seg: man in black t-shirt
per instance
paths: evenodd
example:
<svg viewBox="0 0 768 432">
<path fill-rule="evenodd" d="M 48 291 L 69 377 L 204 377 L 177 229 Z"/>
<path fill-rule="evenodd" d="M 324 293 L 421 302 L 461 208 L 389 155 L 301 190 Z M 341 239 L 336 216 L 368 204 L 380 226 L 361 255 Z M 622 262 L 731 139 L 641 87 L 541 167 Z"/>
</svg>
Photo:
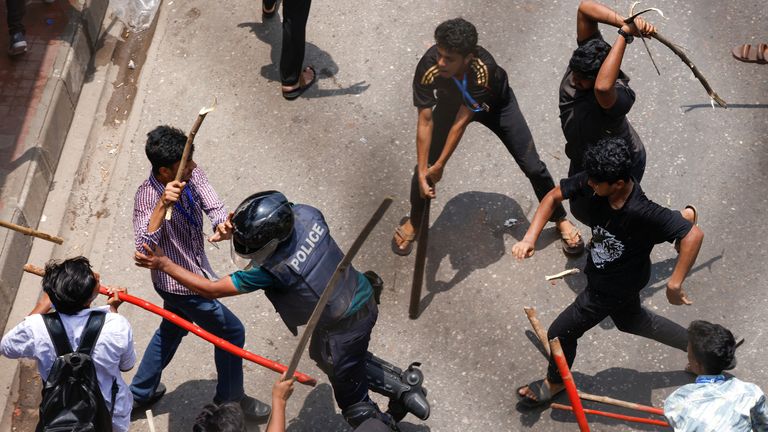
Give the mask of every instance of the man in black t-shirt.
<svg viewBox="0 0 768 432">
<path fill-rule="evenodd" d="M 649 36 L 656 32 L 655 27 L 638 17 L 633 24 L 625 24 L 623 17 L 608 7 L 593 1 L 582 1 L 577 12 L 577 39 L 578 47 L 573 53 L 559 88 L 559 105 L 562 130 L 566 140 L 565 152 L 570 160 L 569 177 L 583 170 L 583 156 L 588 145 L 604 137 L 617 136 L 630 143 L 633 153 L 633 165 L 632 176 L 638 183 L 642 180 L 646 162 L 645 147 L 626 117 L 635 102 L 635 93 L 629 86 L 630 79 L 620 68 L 627 45 L 632 42 L 633 36 Z M 588 201 L 575 196 L 569 203 L 572 214 L 579 220 L 585 223 Z M 620 29 L 613 47 L 606 42 L 598 28 L 598 23 L 608 24 Z"/>
<path fill-rule="evenodd" d="M 698 254 L 703 238 L 701 230 L 676 211 L 665 208 L 649 200 L 637 182 L 631 177 L 632 157 L 630 144 L 620 137 L 609 137 L 589 146 L 584 155 L 584 171 L 565 179 L 542 200 L 523 240 L 513 246 L 512 252 L 517 259 L 533 256 L 535 243 L 552 210 L 563 201 L 584 194 L 585 186 L 589 188 L 587 222 L 593 232 L 586 267 L 587 287 L 556 319 L 549 328 L 548 339 L 559 338 L 569 367 L 573 364 L 578 339 L 607 316 L 611 317 L 619 330 L 653 339 L 683 351 L 687 350 L 687 333 L 685 328 L 642 307 L 638 292 L 649 282 L 651 269 L 650 253 L 655 245 L 667 241 L 679 240 L 679 257 L 667 284 L 666 294 L 669 302 L 676 305 L 691 304 L 683 290 L 682 285 Z M 562 379 L 554 362 L 550 360 L 547 378 L 522 387 L 517 391 L 525 405 L 541 405 L 563 389 Z"/>
<path fill-rule="evenodd" d="M 401 255 L 410 253 L 417 229 L 420 225 L 427 198 L 435 198 L 435 185 L 442 178 L 444 168 L 470 122 L 479 121 L 498 136 L 532 184 L 536 196 L 540 201 L 554 186 L 554 181 L 537 153 L 532 136 L 508 82 L 507 72 L 498 66 L 489 52 L 477 45 L 477 32 L 474 25 L 460 18 L 441 23 L 435 30 L 436 44 L 427 51 L 418 64 L 413 83 L 414 104 L 418 110 L 417 141 L 417 164 L 412 180 L 410 196 L 411 209 L 410 218 L 397 228 L 393 240 L 393 251 Z M 580 253 L 584 248 L 574 226 L 566 219 L 566 211 L 559 205 L 549 219 L 557 224 L 563 238 L 563 248 L 568 253 Z"/>
</svg>

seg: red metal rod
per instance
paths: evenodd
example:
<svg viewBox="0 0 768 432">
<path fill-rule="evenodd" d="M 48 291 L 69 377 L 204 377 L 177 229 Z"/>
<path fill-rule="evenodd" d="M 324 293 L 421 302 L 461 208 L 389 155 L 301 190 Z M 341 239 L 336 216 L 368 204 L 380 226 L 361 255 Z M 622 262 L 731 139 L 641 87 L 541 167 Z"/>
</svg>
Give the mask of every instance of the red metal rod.
<svg viewBox="0 0 768 432">
<path fill-rule="evenodd" d="M 284 365 L 269 359 L 262 357 L 236 346 L 225 340 L 208 332 L 196 325 L 180 317 L 175 314 L 142 299 L 125 293 L 119 293 L 118 298 L 122 301 L 133 304 L 157 315 L 213 344 L 217 347 L 230 353 L 279 373 L 285 372 L 288 368 Z M 294 377 L 300 383 L 311 386 L 315 386 L 317 382 L 314 378 L 299 372 L 295 372 Z M 23 270 L 40 276 L 44 276 L 44 270 L 36 266 L 30 264 L 26 264 Z M 101 284 L 99 290 L 100 294 L 109 295 L 107 289 Z"/>
<path fill-rule="evenodd" d="M 583 411 L 587 414 L 597 415 L 632 422 L 656 425 L 665 427 L 669 427 L 668 423 L 660 420 L 629 416 L 608 412 L 583 408 Z M 550 406 L 557 409 L 573 411 L 573 407 L 557 403 L 552 403 Z"/>
<path fill-rule="evenodd" d="M 558 337 L 549 341 L 551 352 L 563 381 L 567 394 L 571 402 L 575 416 L 581 432 L 589 432 L 590 430 L 574 381 L 563 352 Z"/>
</svg>

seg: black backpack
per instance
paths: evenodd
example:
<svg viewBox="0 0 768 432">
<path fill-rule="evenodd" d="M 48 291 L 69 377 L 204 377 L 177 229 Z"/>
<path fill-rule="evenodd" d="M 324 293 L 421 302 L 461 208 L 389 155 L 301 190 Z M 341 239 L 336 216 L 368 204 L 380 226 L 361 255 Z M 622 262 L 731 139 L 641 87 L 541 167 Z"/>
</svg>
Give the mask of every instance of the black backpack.
<svg viewBox="0 0 768 432">
<path fill-rule="evenodd" d="M 90 314 L 84 329 L 77 352 L 73 352 L 59 315 L 56 311 L 42 316 L 46 327 L 56 350 L 57 358 L 52 366 L 42 391 L 42 400 L 39 412 L 39 422 L 35 432 L 112 432 L 112 413 L 108 409 L 98 383 L 95 367 L 90 355 L 105 322 L 105 312 L 95 311 Z M 112 391 L 112 406 L 113 408 L 117 391 L 117 383 L 113 380 Z"/>
</svg>

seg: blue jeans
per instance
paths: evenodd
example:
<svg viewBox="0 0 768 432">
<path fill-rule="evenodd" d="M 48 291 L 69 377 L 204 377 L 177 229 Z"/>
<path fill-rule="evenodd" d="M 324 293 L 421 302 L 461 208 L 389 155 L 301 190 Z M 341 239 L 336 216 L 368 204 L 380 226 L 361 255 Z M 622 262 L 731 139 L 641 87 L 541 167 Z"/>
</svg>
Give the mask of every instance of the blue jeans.
<svg viewBox="0 0 768 432">
<path fill-rule="evenodd" d="M 178 295 L 155 289 L 164 301 L 164 308 L 184 319 L 195 323 L 205 330 L 239 347 L 243 347 L 245 340 L 245 330 L 239 319 L 225 306 L 217 300 L 210 300 L 197 295 Z M 146 401 L 153 395 L 160 381 L 162 371 L 171 361 L 182 339 L 189 332 L 164 319 L 147 346 L 142 360 L 130 386 L 134 399 L 138 401 Z M 218 377 L 215 399 L 219 402 L 238 401 L 244 397 L 242 358 L 215 347 L 214 356 Z"/>
</svg>

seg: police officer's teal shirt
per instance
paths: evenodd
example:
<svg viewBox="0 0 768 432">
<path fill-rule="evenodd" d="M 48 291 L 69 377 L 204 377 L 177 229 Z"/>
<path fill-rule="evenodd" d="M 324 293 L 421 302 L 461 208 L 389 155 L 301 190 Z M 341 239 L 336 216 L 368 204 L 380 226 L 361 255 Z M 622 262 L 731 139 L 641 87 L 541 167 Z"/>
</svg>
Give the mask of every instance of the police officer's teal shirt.
<svg viewBox="0 0 768 432">
<path fill-rule="evenodd" d="M 248 270 L 242 270 L 234 272 L 230 276 L 235 287 L 239 293 L 249 293 L 261 289 L 267 289 L 274 286 L 279 282 L 271 274 L 260 267 L 256 266 Z M 358 272 L 358 286 L 351 303 L 344 315 L 344 318 L 355 313 L 363 307 L 370 299 L 373 293 L 372 286 L 366 277 L 362 274 Z"/>
</svg>

